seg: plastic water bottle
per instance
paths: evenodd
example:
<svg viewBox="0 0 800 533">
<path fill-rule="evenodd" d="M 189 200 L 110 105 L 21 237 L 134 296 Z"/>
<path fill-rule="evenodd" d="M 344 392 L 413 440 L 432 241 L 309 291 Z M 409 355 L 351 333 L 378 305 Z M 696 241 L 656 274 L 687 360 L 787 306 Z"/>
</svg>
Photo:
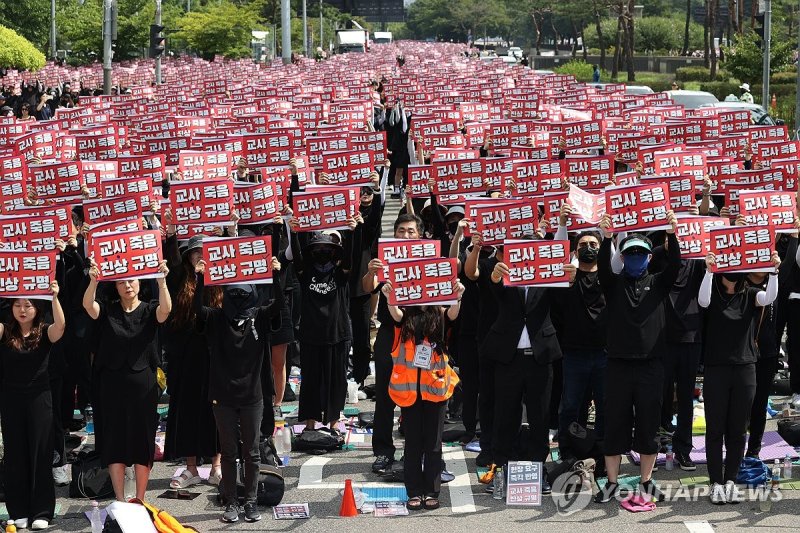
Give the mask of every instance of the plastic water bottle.
<svg viewBox="0 0 800 533">
<path fill-rule="evenodd" d="M 786 479 L 792 479 L 792 460 L 791 455 L 787 454 L 784 459 L 783 466 L 783 477 Z"/>
<path fill-rule="evenodd" d="M 291 451 L 291 438 L 290 429 L 283 425 L 276 426 L 274 437 L 274 442 L 276 451 L 282 465 L 286 465 L 288 462 L 288 457 Z"/>
<path fill-rule="evenodd" d="M 669 471 L 673 470 L 674 466 L 674 455 L 672 445 L 668 445 L 667 444 L 665 470 Z"/>
<path fill-rule="evenodd" d="M 100 511 L 98 501 L 92 501 L 92 510 L 90 515 L 91 533 L 102 533 L 104 525 L 102 520 L 102 516 Z"/>
<path fill-rule="evenodd" d="M 771 482 L 771 486 L 772 490 L 777 490 L 779 486 L 781 477 L 781 467 L 779 458 L 774 460 L 774 465 L 771 472 L 772 476 Z"/>
<path fill-rule="evenodd" d="M 502 468 L 497 468 L 494 475 L 493 482 L 493 493 L 492 497 L 496 500 L 503 500 L 505 497 L 505 482 L 504 473 Z"/>
<path fill-rule="evenodd" d="M 136 497 L 136 480 L 135 471 L 133 467 L 125 467 L 124 488 L 123 490 L 124 494 L 124 499 L 128 501 Z"/>
<path fill-rule="evenodd" d="M 13 520 L 8 520 L 6 523 L 5 532 L 8 533 L 16 533 L 17 529 Z"/>
<path fill-rule="evenodd" d="M 86 424 L 86 434 L 94 434 L 94 429 L 93 410 L 91 405 L 87 405 L 85 412 Z"/>
</svg>

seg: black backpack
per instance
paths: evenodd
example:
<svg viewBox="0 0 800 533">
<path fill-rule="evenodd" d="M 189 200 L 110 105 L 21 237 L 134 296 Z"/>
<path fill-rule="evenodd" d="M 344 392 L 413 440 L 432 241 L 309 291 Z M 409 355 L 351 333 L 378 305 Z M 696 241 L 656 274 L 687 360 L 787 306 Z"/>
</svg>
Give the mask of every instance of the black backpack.
<svg viewBox="0 0 800 533">
<path fill-rule="evenodd" d="M 100 452 L 90 449 L 81 451 L 76 460 L 71 466 L 72 479 L 69 486 L 69 498 L 85 498 L 95 500 L 104 499 L 113 496 L 114 491 L 110 476 L 107 469 L 101 466 Z"/>
<path fill-rule="evenodd" d="M 259 470 L 259 475 L 257 491 L 257 503 L 262 506 L 273 507 L 281 503 L 285 490 L 285 482 L 282 474 L 280 468 L 275 466 L 262 464 Z"/>
<path fill-rule="evenodd" d="M 305 430 L 293 441 L 292 445 L 293 451 L 300 451 L 316 455 L 320 455 L 332 451 L 342 449 L 344 443 L 344 439 L 341 435 L 335 434 L 330 430 L 326 428 L 322 428 L 315 430 Z"/>
<path fill-rule="evenodd" d="M 791 446 L 795 447 L 800 445 L 800 420 L 796 419 L 786 419 L 782 420 L 779 420 L 777 424 L 777 429 L 779 436 Z"/>
</svg>

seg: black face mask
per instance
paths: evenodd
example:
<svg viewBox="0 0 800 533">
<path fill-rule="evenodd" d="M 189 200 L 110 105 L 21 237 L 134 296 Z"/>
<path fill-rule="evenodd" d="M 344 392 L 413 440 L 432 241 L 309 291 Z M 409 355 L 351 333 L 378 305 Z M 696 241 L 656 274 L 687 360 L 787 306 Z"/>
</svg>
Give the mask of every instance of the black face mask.
<svg viewBox="0 0 800 533">
<path fill-rule="evenodd" d="M 451 235 L 455 235 L 456 232 L 458 228 L 459 223 L 457 222 L 452 222 L 454 223 L 449 223 L 447 226 L 448 230 Z"/>
<path fill-rule="evenodd" d="M 223 295 L 223 311 L 229 321 L 236 322 L 246 320 L 254 317 L 257 309 L 258 301 L 258 295 L 251 285 L 231 285 L 224 288 Z"/>
<path fill-rule="evenodd" d="M 599 251 L 597 248 L 592 248 L 587 246 L 579 249 L 578 254 L 578 258 L 579 262 L 588 264 L 595 263 L 597 259 Z"/>
<path fill-rule="evenodd" d="M 733 283 L 737 283 L 741 281 L 745 278 L 746 274 L 745 273 L 732 272 L 728 273 L 722 273 L 722 277 L 728 281 Z"/>
</svg>

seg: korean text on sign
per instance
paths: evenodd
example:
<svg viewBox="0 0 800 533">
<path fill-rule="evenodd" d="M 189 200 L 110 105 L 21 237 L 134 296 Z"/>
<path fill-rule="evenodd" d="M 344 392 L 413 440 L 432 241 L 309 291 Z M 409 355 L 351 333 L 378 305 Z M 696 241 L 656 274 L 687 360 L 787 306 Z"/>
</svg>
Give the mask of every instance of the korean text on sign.
<svg viewBox="0 0 800 533">
<path fill-rule="evenodd" d="M 664 229 L 668 228 L 667 213 L 670 209 L 668 185 L 662 184 L 608 187 L 605 192 L 606 200 L 605 204 L 606 212 L 611 215 L 613 229 L 628 231 Z"/>
<path fill-rule="evenodd" d="M 712 271 L 716 273 L 727 272 L 744 272 L 773 271 L 774 267 L 771 258 L 774 248 L 774 232 L 768 227 L 744 226 L 730 226 L 728 227 L 717 227 L 709 229 L 711 252 L 715 255 L 716 263 Z"/>
<path fill-rule="evenodd" d="M 504 259 L 509 268 L 509 273 L 504 280 L 504 284 L 508 286 L 526 286 L 565 287 L 569 286 L 569 276 L 564 270 L 564 265 L 569 261 L 569 241 L 562 241 L 507 240 L 504 244 Z"/>
<path fill-rule="evenodd" d="M 57 251 L 43 252 L 21 251 L 1 251 L 0 256 L 0 297 L 9 298 L 29 298 L 51 300 L 50 285 L 55 279 Z"/>
<path fill-rule="evenodd" d="M 206 264 L 206 285 L 212 285 L 233 284 L 237 283 L 266 284 L 272 283 L 272 265 L 271 236 L 253 236 L 251 237 L 221 238 L 208 238 L 204 240 L 203 249 L 203 257 Z"/>
<path fill-rule="evenodd" d="M 457 301 L 457 263 L 456 259 L 431 258 L 397 262 L 389 265 L 388 281 L 392 283 L 393 291 L 389 299 L 389 304 L 402 306 L 417 305 L 430 305 L 434 304 L 445 305 L 452 304 Z"/>
<path fill-rule="evenodd" d="M 163 257 L 161 238 L 159 230 L 149 230 L 120 233 L 106 233 L 96 234 L 90 231 L 89 238 L 89 250 L 98 266 L 100 273 L 98 280 L 103 281 L 155 278 L 162 276 L 158 271 L 159 265 Z"/>
</svg>

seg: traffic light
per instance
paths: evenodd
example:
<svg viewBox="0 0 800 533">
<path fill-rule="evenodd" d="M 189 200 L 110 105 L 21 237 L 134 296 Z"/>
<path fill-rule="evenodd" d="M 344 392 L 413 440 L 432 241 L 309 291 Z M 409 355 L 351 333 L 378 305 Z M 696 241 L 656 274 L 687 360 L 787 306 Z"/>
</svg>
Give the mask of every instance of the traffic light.
<svg viewBox="0 0 800 533">
<path fill-rule="evenodd" d="M 153 24 L 150 26 L 149 57 L 152 58 L 156 58 L 161 56 L 165 52 L 166 38 L 161 34 L 164 29 L 162 25 Z"/>
<path fill-rule="evenodd" d="M 759 36 L 759 43 L 763 49 L 764 35 L 765 13 L 761 12 L 755 16 L 755 20 L 757 24 L 754 28 L 755 33 Z"/>
</svg>

